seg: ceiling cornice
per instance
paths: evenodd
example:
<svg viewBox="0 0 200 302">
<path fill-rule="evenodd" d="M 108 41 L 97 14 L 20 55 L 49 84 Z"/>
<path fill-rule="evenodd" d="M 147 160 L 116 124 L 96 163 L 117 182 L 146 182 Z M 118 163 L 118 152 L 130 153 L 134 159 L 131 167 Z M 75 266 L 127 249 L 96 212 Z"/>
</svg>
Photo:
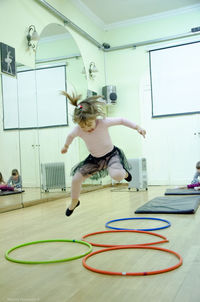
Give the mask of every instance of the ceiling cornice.
<svg viewBox="0 0 200 302">
<path fill-rule="evenodd" d="M 194 12 L 192 11 L 200 10 L 200 4 L 196 4 L 196 5 L 187 6 L 182 8 L 166 11 L 167 12 L 158 13 L 142 17 L 130 19 L 124 21 L 108 24 L 105 27 L 106 30 L 129 26 L 134 24 L 138 24 L 148 22 L 154 20 L 162 19 L 165 18 L 179 15 Z"/>
<path fill-rule="evenodd" d="M 80 0 L 71 0 L 73 4 L 93 22 L 101 29 L 104 30 L 109 30 L 117 28 L 130 26 L 134 24 L 138 24 L 143 23 L 150 21 L 169 17 L 188 13 L 192 12 L 196 10 L 200 10 L 200 4 L 198 4 L 187 6 L 177 9 L 166 11 L 167 12 L 158 13 L 142 17 L 135 18 L 113 23 L 107 24 L 104 23 L 102 19 L 101 19 L 97 16 Z"/>
</svg>

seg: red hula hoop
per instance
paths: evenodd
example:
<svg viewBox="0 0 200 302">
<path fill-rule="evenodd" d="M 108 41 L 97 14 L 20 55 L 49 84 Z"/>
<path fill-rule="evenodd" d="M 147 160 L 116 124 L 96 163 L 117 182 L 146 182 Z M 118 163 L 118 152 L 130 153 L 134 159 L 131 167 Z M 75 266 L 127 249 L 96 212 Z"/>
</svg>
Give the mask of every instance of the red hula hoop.
<svg viewBox="0 0 200 302">
<path fill-rule="evenodd" d="M 147 231 L 129 230 L 112 230 L 110 231 L 104 231 L 96 232 L 84 235 L 82 238 L 83 241 L 85 241 L 94 246 L 103 247 L 109 247 L 126 246 L 139 246 L 137 245 L 144 246 L 153 245 L 168 242 L 167 238 L 165 236 L 152 232 Z M 101 244 L 90 242 L 84 239 L 86 238 L 90 236 L 91 236 L 104 233 L 117 233 L 119 232 L 127 232 L 142 233 L 151 235 L 159 237 L 164 239 L 156 242 L 145 243 L 139 244 L 122 245 L 112 244 Z"/>
<path fill-rule="evenodd" d="M 89 270 L 93 271 L 94 272 L 108 275 L 112 275 L 129 276 L 141 276 L 158 274 L 167 272 L 175 269 L 182 265 L 183 261 L 181 256 L 177 253 L 174 251 L 168 249 L 157 247 L 143 246 L 140 245 L 136 246 L 124 246 L 108 248 L 99 250 L 91 253 L 84 257 L 82 261 L 83 266 Z M 170 253 L 175 255 L 179 260 L 179 261 L 177 264 L 165 269 L 152 271 L 148 272 L 115 272 L 102 270 L 91 267 L 92 266 L 87 265 L 86 260 L 90 257 L 97 254 L 108 251 L 116 250 L 121 249 L 131 249 L 129 248 L 146 249 L 151 249 L 158 250 Z"/>
</svg>

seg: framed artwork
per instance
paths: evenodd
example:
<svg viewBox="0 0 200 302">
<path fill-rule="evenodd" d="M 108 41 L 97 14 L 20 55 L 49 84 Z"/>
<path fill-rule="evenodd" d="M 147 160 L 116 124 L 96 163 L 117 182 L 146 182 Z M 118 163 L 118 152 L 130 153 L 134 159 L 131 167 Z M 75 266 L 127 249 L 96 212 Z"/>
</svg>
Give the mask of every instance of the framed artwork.
<svg viewBox="0 0 200 302">
<path fill-rule="evenodd" d="M 1 72 L 4 73 L 8 74 L 12 76 L 16 76 L 15 56 L 15 48 L 9 46 L 3 43 L 0 43 L 1 57 Z"/>
</svg>

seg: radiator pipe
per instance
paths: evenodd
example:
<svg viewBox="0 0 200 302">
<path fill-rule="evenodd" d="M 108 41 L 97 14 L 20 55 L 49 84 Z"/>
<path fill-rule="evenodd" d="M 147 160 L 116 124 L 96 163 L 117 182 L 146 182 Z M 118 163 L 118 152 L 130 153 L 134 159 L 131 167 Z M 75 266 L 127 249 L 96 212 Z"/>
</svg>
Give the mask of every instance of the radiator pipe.
<svg viewBox="0 0 200 302">
<path fill-rule="evenodd" d="M 177 39 L 189 37 L 193 36 L 198 35 L 200 34 L 200 32 L 196 33 L 188 32 L 186 33 L 175 35 L 165 37 L 151 40 L 144 41 L 128 44 L 120 46 L 112 47 L 108 49 L 104 49 L 105 52 L 107 52 L 119 50 L 131 48 L 133 48 L 133 49 L 137 47 L 154 44 Z"/>
<path fill-rule="evenodd" d="M 65 56 L 57 57 L 53 58 L 49 58 L 36 60 L 36 64 L 39 63 L 45 63 L 55 61 L 60 61 L 64 60 L 73 59 L 73 58 L 77 59 L 82 56 L 79 54 L 73 54 L 75 55 Z"/>
</svg>

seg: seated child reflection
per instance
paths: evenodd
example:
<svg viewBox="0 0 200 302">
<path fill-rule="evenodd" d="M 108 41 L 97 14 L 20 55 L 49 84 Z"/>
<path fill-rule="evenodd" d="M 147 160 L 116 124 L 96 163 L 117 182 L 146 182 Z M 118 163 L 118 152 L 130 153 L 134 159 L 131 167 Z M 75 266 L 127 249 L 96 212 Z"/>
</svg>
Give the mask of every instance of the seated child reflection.
<svg viewBox="0 0 200 302">
<path fill-rule="evenodd" d="M 13 169 L 12 172 L 12 174 L 7 183 L 7 185 L 13 186 L 15 190 L 16 189 L 22 189 L 22 179 L 17 169 Z"/>
<path fill-rule="evenodd" d="M 0 173 L 0 191 L 14 191 L 14 187 L 8 186 L 4 180 L 4 179 L 1 172 Z"/>
<path fill-rule="evenodd" d="M 5 185 L 6 183 L 3 178 L 1 171 L 0 173 L 0 185 Z"/>
</svg>

